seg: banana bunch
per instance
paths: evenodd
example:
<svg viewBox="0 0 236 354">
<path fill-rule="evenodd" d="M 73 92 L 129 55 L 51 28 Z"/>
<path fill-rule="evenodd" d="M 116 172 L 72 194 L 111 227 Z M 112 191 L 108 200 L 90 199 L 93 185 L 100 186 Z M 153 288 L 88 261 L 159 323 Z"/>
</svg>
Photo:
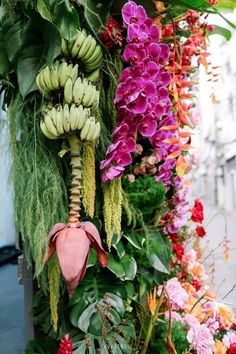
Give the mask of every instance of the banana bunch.
<svg viewBox="0 0 236 354">
<path fill-rule="evenodd" d="M 74 67 L 73 64 L 69 64 L 63 60 L 61 63 L 57 61 L 50 67 L 48 66 L 40 71 L 36 78 L 36 83 L 39 90 L 43 96 L 50 97 L 51 92 L 59 89 L 64 87 L 68 78 L 72 79 L 72 83 L 74 83 L 78 77 L 78 71 L 79 67 L 77 63 Z"/>
<path fill-rule="evenodd" d="M 66 104 L 64 106 L 58 105 L 52 108 L 45 108 L 43 113 L 43 117 L 40 122 L 40 127 L 43 133 L 47 138 L 52 139 L 57 139 L 66 135 L 68 135 L 75 131 L 79 131 L 81 140 L 93 141 L 97 139 L 100 133 L 100 123 L 95 121 L 95 117 L 90 117 L 90 108 L 85 108 L 81 105 L 77 106 L 74 104 L 70 105 Z"/>
<path fill-rule="evenodd" d="M 93 109 L 97 109 L 99 102 L 99 91 L 97 91 L 96 87 L 89 82 L 88 80 L 84 78 L 78 77 L 75 82 L 69 77 L 66 82 L 64 88 L 64 98 L 66 103 L 68 104 L 75 103 L 76 105 L 80 105 L 81 104 L 85 107 L 89 107 Z"/>
<path fill-rule="evenodd" d="M 91 35 L 86 33 L 85 29 L 83 29 L 78 31 L 77 38 L 71 43 L 67 41 L 63 38 L 61 44 L 61 48 L 62 52 L 66 57 L 70 56 L 75 59 L 79 60 L 82 65 L 85 72 L 91 72 L 95 70 L 101 66 L 103 55 L 101 46 L 97 42 L 95 38 Z"/>
</svg>

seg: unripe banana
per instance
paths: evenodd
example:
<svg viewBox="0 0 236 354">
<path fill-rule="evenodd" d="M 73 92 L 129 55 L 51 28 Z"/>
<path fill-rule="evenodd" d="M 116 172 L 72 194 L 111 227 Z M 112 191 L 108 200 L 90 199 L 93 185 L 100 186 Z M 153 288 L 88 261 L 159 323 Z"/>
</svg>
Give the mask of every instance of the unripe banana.
<svg viewBox="0 0 236 354">
<path fill-rule="evenodd" d="M 78 77 L 78 69 L 79 67 L 77 63 L 73 68 L 70 73 L 70 75 L 69 75 L 72 80 L 73 85 L 74 84 Z"/>
<path fill-rule="evenodd" d="M 67 79 L 67 76 L 68 66 L 66 62 L 62 62 L 60 65 L 58 74 L 59 78 L 59 81 L 60 87 L 64 87 Z"/>
<path fill-rule="evenodd" d="M 86 121 L 89 117 L 90 115 L 90 111 L 87 109 L 82 107 L 84 106 L 80 105 L 81 106 L 77 107 L 76 117 L 77 125 L 76 129 L 79 130 L 81 130 L 83 127 Z"/>
<path fill-rule="evenodd" d="M 40 121 L 40 127 L 43 134 L 49 139 L 57 139 L 57 137 L 52 134 L 51 133 L 48 129 L 46 125 L 44 120 L 42 118 Z"/>
<path fill-rule="evenodd" d="M 54 124 L 53 123 L 51 115 L 51 111 L 47 112 L 49 113 L 46 113 L 44 117 L 44 121 L 48 130 L 50 134 L 56 137 L 59 137 L 60 134 L 58 132 Z"/>
<path fill-rule="evenodd" d="M 48 112 L 50 112 L 49 114 L 53 123 L 57 130 L 57 111 L 55 107 L 54 107 Z"/>
<path fill-rule="evenodd" d="M 86 55 L 90 47 L 91 43 L 92 36 L 90 35 L 89 34 L 83 42 L 77 54 L 77 58 L 82 59 L 83 59 L 84 55 Z"/>
<path fill-rule="evenodd" d="M 92 121 L 88 118 L 85 123 L 80 133 L 80 139 L 83 140 L 84 140 L 88 133 L 90 128 L 91 122 Z"/>
<path fill-rule="evenodd" d="M 95 87 L 90 84 L 89 84 L 85 91 L 82 101 L 82 104 L 87 107 L 89 106 L 89 102 L 91 101 L 91 97 L 93 100 L 94 95 L 94 91 L 96 91 Z"/>
<path fill-rule="evenodd" d="M 77 126 L 77 106 L 76 108 L 75 104 L 72 104 L 70 108 L 70 127 L 71 131 L 72 131 L 76 130 Z"/>
<path fill-rule="evenodd" d="M 96 122 L 95 126 L 94 133 L 93 137 L 91 139 L 92 141 L 96 140 L 99 136 L 100 134 L 101 126 L 99 122 Z"/>
<path fill-rule="evenodd" d="M 55 88 L 55 90 L 59 89 L 59 81 L 58 77 L 59 77 L 58 73 L 59 67 L 59 63 L 57 60 L 50 70 L 51 78 L 51 82 L 54 90 Z"/>
<path fill-rule="evenodd" d="M 90 57 L 93 53 L 95 49 L 97 43 L 95 39 L 92 37 L 90 41 L 90 46 L 85 55 L 83 55 L 83 61 L 85 61 L 90 58 Z"/>
<path fill-rule="evenodd" d="M 64 98 L 66 103 L 71 104 L 73 99 L 73 86 L 72 79 L 69 77 L 66 82 L 64 89 Z"/>
<path fill-rule="evenodd" d="M 48 91 L 52 91 L 53 89 L 52 83 L 51 80 L 51 76 L 49 67 L 47 66 L 43 71 L 43 79 L 48 90 Z"/>
<path fill-rule="evenodd" d="M 83 83 L 80 77 L 78 77 L 73 87 L 73 98 L 74 102 L 78 105 L 80 104 L 84 95 L 84 90 Z"/>
<path fill-rule="evenodd" d="M 36 83 L 38 88 L 40 92 L 43 96 L 47 96 L 49 93 L 49 92 L 43 80 L 43 75 L 42 70 L 36 77 Z"/>
<path fill-rule="evenodd" d="M 73 64 L 69 64 L 67 67 L 67 78 L 70 77 L 71 73 L 73 69 Z"/>
<path fill-rule="evenodd" d="M 78 35 L 73 45 L 71 50 L 71 54 L 72 58 L 76 57 L 78 53 L 78 52 L 81 47 L 83 43 L 86 38 L 86 34 L 85 30 L 81 30 L 83 31 L 79 31 Z"/>
<path fill-rule="evenodd" d="M 95 127 L 96 129 L 95 123 L 96 125 L 95 120 L 95 119 L 96 118 L 92 117 L 90 119 L 90 127 L 88 132 L 85 138 L 85 139 L 89 141 L 92 140 L 93 137 L 95 133 Z"/>
<path fill-rule="evenodd" d="M 59 106 L 56 109 L 57 116 L 56 114 L 57 128 L 59 134 L 60 132 L 60 135 L 64 135 L 64 122 L 63 118 L 64 120 L 63 110 L 61 105 L 57 105 Z"/>
<path fill-rule="evenodd" d="M 64 105 L 63 114 L 63 124 L 64 130 L 65 132 L 69 132 L 70 130 L 70 115 L 69 108 L 68 104 L 66 104 Z"/>
<path fill-rule="evenodd" d="M 91 94 L 90 96 L 90 100 L 88 100 L 88 102 L 87 106 L 89 107 L 93 106 L 95 102 L 97 99 L 97 91 L 95 87 L 96 86 L 92 86 L 93 89 Z"/>
<path fill-rule="evenodd" d="M 102 52 L 93 62 L 89 63 L 86 62 L 84 66 L 85 71 L 93 71 L 99 67 L 100 67 L 102 62 L 103 56 Z"/>
<path fill-rule="evenodd" d="M 103 53 L 102 52 L 101 46 L 98 44 L 96 44 L 96 46 L 92 55 L 86 60 L 86 64 L 90 64 L 97 60 L 99 58 L 100 58 Z"/>
<path fill-rule="evenodd" d="M 94 110 L 98 107 L 99 103 L 99 91 L 96 90 L 96 96 L 95 96 L 93 104 L 91 108 Z"/>
<path fill-rule="evenodd" d="M 66 57 L 69 56 L 69 53 L 67 45 L 67 40 L 66 40 L 63 38 L 62 37 L 61 44 L 61 48 L 62 52 Z"/>
<path fill-rule="evenodd" d="M 92 73 L 87 76 L 86 75 L 86 79 L 89 81 L 93 81 L 91 82 L 96 81 L 97 81 L 99 77 L 100 72 L 100 68 L 97 69 L 92 72 Z"/>
</svg>

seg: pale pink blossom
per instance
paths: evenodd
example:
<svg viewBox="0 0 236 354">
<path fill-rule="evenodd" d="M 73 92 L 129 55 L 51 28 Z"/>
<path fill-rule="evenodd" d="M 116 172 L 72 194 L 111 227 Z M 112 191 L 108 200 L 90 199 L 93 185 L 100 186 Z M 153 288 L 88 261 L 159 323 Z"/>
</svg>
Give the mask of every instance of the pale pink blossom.
<svg viewBox="0 0 236 354">
<path fill-rule="evenodd" d="M 200 323 L 198 319 L 193 315 L 190 314 L 186 314 L 184 317 L 183 322 L 189 325 L 190 329 L 191 327 L 195 327 L 199 325 L 200 325 Z"/>
<path fill-rule="evenodd" d="M 174 311 L 171 311 L 171 320 L 173 321 L 177 321 L 182 322 L 182 318 L 180 314 Z M 169 320 L 169 315 L 170 315 L 169 311 L 166 311 L 165 314 L 165 319 L 168 320 Z"/>
<path fill-rule="evenodd" d="M 168 280 L 165 287 L 165 290 L 167 293 L 173 310 L 183 310 L 189 298 L 189 296 L 185 290 L 183 288 L 177 278 L 173 278 L 169 280 Z M 160 296 L 163 286 L 159 286 L 158 289 L 158 293 Z"/>
<path fill-rule="evenodd" d="M 190 328 L 187 335 L 187 339 L 188 341 L 191 345 L 194 350 L 196 350 L 197 354 L 211 354 L 213 353 L 213 349 L 214 342 L 213 337 L 209 328 L 204 324 L 200 325 L 199 325 L 191 327 Z"/>
</svg>

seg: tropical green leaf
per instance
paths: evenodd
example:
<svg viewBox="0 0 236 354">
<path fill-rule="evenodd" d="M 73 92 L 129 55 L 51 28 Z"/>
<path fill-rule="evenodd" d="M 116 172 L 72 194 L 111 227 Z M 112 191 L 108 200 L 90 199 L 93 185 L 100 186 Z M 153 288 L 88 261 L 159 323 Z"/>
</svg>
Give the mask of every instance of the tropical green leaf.
<svg viewBox="0 0 236 354">
<path fill-rule="evenodd" d="M 84 15 L 91 29 L 97 38 L 102 34 L 105 29 L 110 15 L 110 11 L 113 0 L 102 1 L 92 0 L 80 0 L 80 2 L 84 7 Z"/>
<path fill-rule="evenodd" d="M 0 77 L 5 77 L 7 73 L 11 70 L 11 67 L 6 50 L 4 41 L 3 34 L 4 33 L 0 32 Z"/>
<path fill-rule="evenodd" d="M 23 38 L 23 33 L 25 26 L 25 22 L 22 18 L 18 20 L 13 24 L 8 20 L 10 19 L 4 19 L 3 24 L 3 32 L 5 47 L 9 60 L 9 61 L 13 63 L 17 58 L 19 52 L 22 46 Z"/>
<path fill-rule="evenodd" d="M 171 248 L 170 244 L 166 237 L 164 237 L 158 232 L 153 231 L 149 230 L 150 244 L 150 248 L 149 253 L 147 257 L 152 267 L 158 271 L 164 273 L 169 273 L 170 256 Z"/>
<path fill-rule="evenodd" d="M 216 34 L 223 36 L 228 42 L 231 39 L 232 35 L 231 31 L 223 27 L 216 25 L 214 25 L 214 31 L 212 32 L 208 31 L 208 36 L 215 34 Z"/>
<path fill-rule="evenodd" d="M 132 280 L 135 278 L 137 270 L 137 266 L 136 262 L 134 258 L 129 256 L 130 255 L 125 255 L 125 256 L 121 258 L 120 263 L 124 269 L 125 275 L 126 276 L 122 277 L 122 280 Z"/>
<path fill-rule="evenodd" d="M 70 4 L 69 0 L 37 0 L 37 8 L 41 16 L 48 21 L 55 25 L 59 32 L 60 32 L 61 36 L 70 41 L 76 38 L 77 32 L 80 27 L 79 17 L 73 5 Z"/>
<path fill-rule="evenodd" d="M 48 337 L 45 337 L 45 338 L 38 340 L 30 340 L 27 345 L 27 347 L 23 353 L 24 354 L 56 354 L 57 352 L 57 346 L 56 342 L 52 339 Z"/>
<path fill-rule="evenodd" d="M 145 239 L 141 234 L 133 232 L 128 232 L 130 233 L 126 233 L 124 236 L 132 245 L 133 246 L 136 248 L 141 250 L 143 247 L 145 240 Z"/>
<path fill-rule="evenodd" d="M 111 253 L 109 256 L 109 262 L 107 268 L 119 278 L 121 278 L 125 277 L 125 271 L 120 261 L 117 261 L 113 255 Z"/>
<path fill-rule="evenodd" d="M 36 76 L 43 65 L 47 64 L 50 65 L 55 57 L 59 55 L 60 51 L 60 38 L 59 33 L 54 26 L 38 17 L 36 17 L 31 19 L 25 27 L 22 37 L 22 48 L 18 57 L 17 64 L 17 75 L 20 92 L 23 98 L 25 98 L 27 94 L 37 89 L 36 82 L 35 83 Z"/>
</svg>

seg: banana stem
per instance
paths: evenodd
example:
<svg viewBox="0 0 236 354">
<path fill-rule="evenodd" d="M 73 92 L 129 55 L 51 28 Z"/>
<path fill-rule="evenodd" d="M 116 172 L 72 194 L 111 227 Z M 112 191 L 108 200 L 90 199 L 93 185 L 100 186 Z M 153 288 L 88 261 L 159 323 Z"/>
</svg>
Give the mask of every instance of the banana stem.
<svg viewBox="0 0 236 354">
<path fill-rule="evenodd" d="M 75 224 L 79 222 L 81 207 L 80 209 L 80 204 L 82 185 L 82 169 L 80 152 L 81 148 L 80 141 L 76 134 L 73 134 L 68 138 L 70 146 L 71 154 L 71 169 L 72 167 L 71 176 L 72 180 L 71 181 L 70 195 L 69 216 L 69 224 Z"/>
</svg>

